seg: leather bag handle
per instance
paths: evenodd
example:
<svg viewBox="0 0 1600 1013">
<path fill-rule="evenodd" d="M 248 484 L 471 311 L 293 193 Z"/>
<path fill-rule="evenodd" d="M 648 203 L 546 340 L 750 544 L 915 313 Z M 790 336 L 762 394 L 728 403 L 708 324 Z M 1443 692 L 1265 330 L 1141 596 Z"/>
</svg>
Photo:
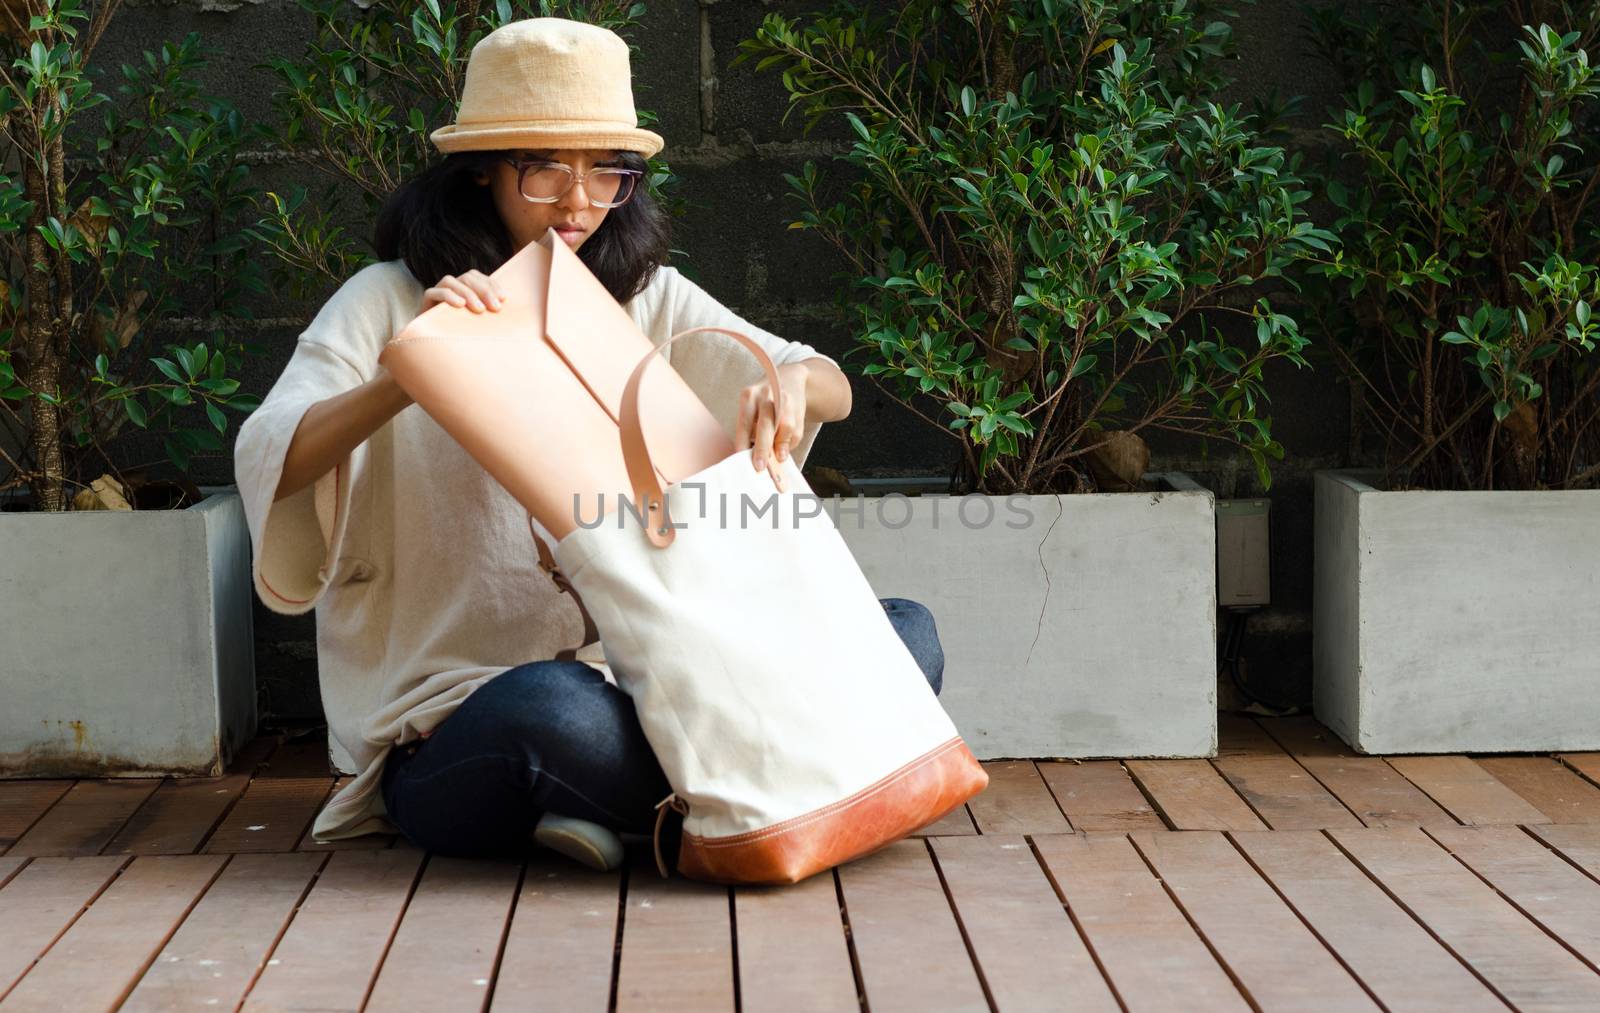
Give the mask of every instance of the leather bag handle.
<svg viewBox="0 0 1600 1013">
<path fill-rule="evenodd" d="M 674 539 L 676 529 L 667 523 L 663 491 L 649 454 L 638 412 L 639 385 L 646 369 L 661 351 L 678 339 L 704 331 L 719 332 L 735 339 L 755 355 L 765 372 L 774 397 L 776 417 L 782 418 L 783 392 L 771 357 L 759 343 L 743 333 L 716 326 L 701 326 L 679 332 L 658 345 L 643 357 L 630 374 L 620 401 L 620 425 L 623 455 L 634 497 L 635 511 L 644 506 L 645 533 L 652 544 L 660 548 L 668 547 Z"/>
</svg>

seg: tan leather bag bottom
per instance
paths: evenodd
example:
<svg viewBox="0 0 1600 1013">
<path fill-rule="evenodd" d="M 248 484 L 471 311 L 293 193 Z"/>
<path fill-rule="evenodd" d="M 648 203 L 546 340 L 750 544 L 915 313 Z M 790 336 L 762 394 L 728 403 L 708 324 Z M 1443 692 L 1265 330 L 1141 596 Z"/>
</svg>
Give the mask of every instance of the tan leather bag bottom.
<svg viewBox="0 0 1600 1013">
<path fill-rule="evenodd" d="M 685 876 L 709 882 L 731 884 L 790 884 L 877 850 L 939 819 L 987 787 L 989 777 L 960 736 L 951 739 L 865 789 L 828 806 L 753 832 L 710 839 L 683 832 L 677 868 Z"/>
</svg>

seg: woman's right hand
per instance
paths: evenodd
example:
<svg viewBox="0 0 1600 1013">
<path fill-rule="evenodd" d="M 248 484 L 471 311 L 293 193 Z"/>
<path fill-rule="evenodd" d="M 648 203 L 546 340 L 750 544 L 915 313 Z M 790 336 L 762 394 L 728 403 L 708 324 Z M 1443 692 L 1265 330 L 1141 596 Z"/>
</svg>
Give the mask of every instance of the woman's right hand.
<svg viewBox="0 0 1600 1013">
<path fill-rule="evenodd" d="M 505 294 L 489 276 L 475 269 L 458 276 L 445 275 L 436 286 L 425 290 L 421 311 L 425 311 L 438 303 L 448 303 L 454 306 L 467 308 L 475 312 L 498 311 L 504 303 Z"/>
<path fill-rule="evenodd" d="M 425 290 L 419 314 L 440 303 L 469 308 L 474 312 L 497 311 L 504 305 L 504 293 L 490 277 L 475 269 L 458 276 L 445 275 L 437 285 Z M 414 401 L 403 391 L 386 370 L 380 370 L 380 377 L 390 389 L 390 393 L 408 406 Z"/>
</svg>

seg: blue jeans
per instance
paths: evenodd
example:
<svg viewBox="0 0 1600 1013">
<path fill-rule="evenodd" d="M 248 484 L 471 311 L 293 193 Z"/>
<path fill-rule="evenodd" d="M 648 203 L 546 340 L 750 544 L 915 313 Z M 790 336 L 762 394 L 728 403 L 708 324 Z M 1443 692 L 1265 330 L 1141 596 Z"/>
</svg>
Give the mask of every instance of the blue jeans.
<svg viewBox="0 0 1600 1013">
<path fill-rule="evenodd" d="M 596 822 L 620 832 L 650 835 L 656 822 L 656 804 L 673 791 L 640 727 L 632 699 L 584 661 L 549 659 L 513 667 L 479 686 L 425 739 L 395 748 L 388 755 L 380 784 L 389 818 L 412 844 L 437 854 L 461 857 L 511 857 L 524 853 L 536 823 L 546 811 Z M 944 660 L 932 613 L 917 601 L 891 597 L 878 600 L 937 695 L 941 688 Z M 675 852 L 679 816 L 670 810 L 662 850 Z"/>
</svg>

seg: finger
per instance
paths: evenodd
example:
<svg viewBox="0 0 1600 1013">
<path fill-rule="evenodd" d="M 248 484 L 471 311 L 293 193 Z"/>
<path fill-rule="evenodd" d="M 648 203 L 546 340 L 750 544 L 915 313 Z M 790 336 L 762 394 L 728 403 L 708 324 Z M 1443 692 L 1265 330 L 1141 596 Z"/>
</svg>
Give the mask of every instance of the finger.
<svg viewBox="0 0 1600 1013">
<path fill-rule="evenodd" d="M 746 388 L 741 392 L 739 404 L 739 411 L 736 422 L 734 437 L 735 448 L 742 452 L 749 448 L 750 440 L 750 427 L 751 409 L 753 402 L 751 388 Z"/>
<path fill-rule="evenodd" d="M 495 289 L 495 285 L 490 277 L 475 269 L 463 276 L 463 279 L 489 309 L 498 310 L 501 305 L 501 300 Z"/>
<path fill-rule="evenodd" d="M 787 415 L 777 427 L 774 438 L 775 455 L 778 461 L 783 461 L 787 459 L 789 448 L 795 443 L 795 427 L 792 416 Z"/>
<path fill-rule="evenodd" d="M 476 283 L 475 291 L 490 310 L 498 310 L 503 306 L 503 301 L 495 290 L 491 281 L 485 277 Z"/>
<path fill-rule="evenodd" d="M 465 306 L 466 302 L 465 297 L 452 289 L 440 286 L 426 290 L 425 299 L 436 303 L 440 302 L 447 303 L 453 306 L 460 307 Z"/>
<path fill-rule="evenodd" d="M 773 437 L 776 426 L 774 414 L 775 407 L 769 398 L 761 398 L 756 419 L 756 470 L 763 470 L 772 451 Z"/>
<path fill-rule="evenodd" d="M 450 289 L 459 293 L 466 299 L 465 306 L 475 312 L 483 312 L 486 308 L 478 295 L 469 284 L 462 279 L 448 277 L 441 281 L 441 285 L 447 285 Z"/>
<path fill-rule="evenodd" d="M 499 283 L 488 274 L 478 269 L 470 269 L 461 276 L 462 279 L 486 292 L 493 292 L 504 297 L 504 292 L 500 290 Z"/>
<path fill-rule="evenodd" d="M 782 492 L 786 491 L 787 485 L 787 481 L 780 463 L 781 458 L 770 461 L 766 470 L 772 477 L 775 485 L 778 491 Z"/>
</svg>

